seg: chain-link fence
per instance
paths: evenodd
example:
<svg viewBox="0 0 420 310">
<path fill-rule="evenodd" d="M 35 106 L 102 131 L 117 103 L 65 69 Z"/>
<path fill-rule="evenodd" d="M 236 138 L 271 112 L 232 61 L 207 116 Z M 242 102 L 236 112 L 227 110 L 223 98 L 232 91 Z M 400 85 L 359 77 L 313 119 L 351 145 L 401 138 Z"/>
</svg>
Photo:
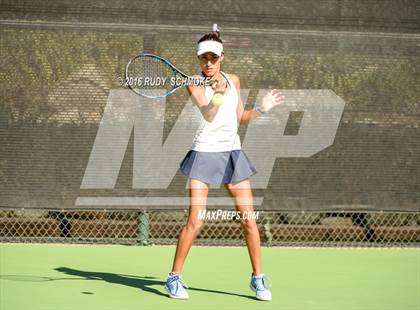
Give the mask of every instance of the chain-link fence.
<svg viewBox="0 0 420 310">
<path fill-rule="evenodd" d="M 66 210 L 11 209 L 0 209 L 0 242 L 68 243 L 149 245 L 156 244 L 176 244 L 179 233 L 186 222 L 188 214 L 187 210 L 172 211 L 156 210 L 151 211 L 135 210 L 98 210 L 94 211 Z M 403 213 L 385 212 L 280 212 L 269 211 L 260 213 L 257 221 L 263 246 L 334 246 L 383 247 L 393 246 L 400 247 L 418 247 L 420 243 L 420 212 L 409 212 Z M 242 229 L 238 220 L 214 220 L 206 222 L 195 244 L 224 246 L 233 245 L 244 245 Z"/>
</svg>

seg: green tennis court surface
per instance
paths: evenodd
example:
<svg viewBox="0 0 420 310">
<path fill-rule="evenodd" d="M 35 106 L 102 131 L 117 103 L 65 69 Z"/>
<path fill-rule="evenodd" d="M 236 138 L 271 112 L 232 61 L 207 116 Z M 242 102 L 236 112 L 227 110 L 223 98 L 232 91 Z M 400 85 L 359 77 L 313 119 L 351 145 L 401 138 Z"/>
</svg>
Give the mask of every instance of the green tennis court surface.
<svg viewBox="0 0 420 310">
<path fill-rule="evenodd" d="M 187 260 L 183 278 L 189 286 L 190 299 L 186 301 L 169 299 L 162 288 L 170 267 L 175 247 L 171 246 L 137 247 L 123 246 L 100 246 L 13 244 L 1 244 L 0 249 L 0 310 L 17 309 L 218 309 L 370 309 L 401 309 L 420 309 L 420 249 L 318 249 L 263 248 L 264 270 L 272 282 L 273 301 L 268 303 L 255 300 L 249 288 L 250 267 L 246 247 L 193 247 Z"/>
</svg>

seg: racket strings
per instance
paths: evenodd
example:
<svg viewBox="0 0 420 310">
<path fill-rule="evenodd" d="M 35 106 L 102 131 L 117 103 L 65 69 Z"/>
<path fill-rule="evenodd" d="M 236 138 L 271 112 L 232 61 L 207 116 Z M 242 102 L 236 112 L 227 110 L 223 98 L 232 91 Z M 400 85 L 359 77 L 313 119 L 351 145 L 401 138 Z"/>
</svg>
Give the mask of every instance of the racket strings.
<svg viewBox="0 0 420 310">
<path fill-rule="evenodd" d="M 172 89 L 171 78 L 173 75 L 173 69 L 161 60 L 150 57 L 136 57 L 130 64 L 127 71 L 127 77 L 130 81 L 130 87 L 137 92 L 150 96 L 153 96 L 164 89 L 166 93 Z"/>
</svg>

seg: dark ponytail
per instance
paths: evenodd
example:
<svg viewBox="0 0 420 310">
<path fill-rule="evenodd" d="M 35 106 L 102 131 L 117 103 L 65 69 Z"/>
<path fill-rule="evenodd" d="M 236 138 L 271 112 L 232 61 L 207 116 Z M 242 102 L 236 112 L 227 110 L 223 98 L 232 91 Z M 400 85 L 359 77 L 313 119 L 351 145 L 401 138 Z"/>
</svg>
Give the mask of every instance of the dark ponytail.
<svg viewBox="0 0 420 310">
<path fill-rule="evenodd" d="M 201 37 L 198 41 L 197 44 L 202 42 L 210 40 L 215 41 L 222 43 L 224 43 L 223 42 L 220 37 L 220 32 L 218 31 L 214 31 L 210 32 Z"/>
</svg>

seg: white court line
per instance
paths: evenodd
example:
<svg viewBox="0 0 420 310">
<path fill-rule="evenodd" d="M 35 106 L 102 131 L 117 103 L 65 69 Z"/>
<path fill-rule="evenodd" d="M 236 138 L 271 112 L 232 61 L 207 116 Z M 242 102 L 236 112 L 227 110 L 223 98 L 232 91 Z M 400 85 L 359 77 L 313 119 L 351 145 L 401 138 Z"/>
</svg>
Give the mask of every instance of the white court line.
<svg viewBox="0 0 420 310">
<path fill-rule="evenodd" d="M 75 206 L 164 206 L 190 206 L 190 197 L 78 197 L 75 203 Z M 208 206 L 235 206 L 235 202 L 232 198 L 228 197 L 208 197 L 203 203 Z M 253 206 L 259 206 L 263 204 L 264 197 L 257 197 L 253 196 Z"/>
</svg>

